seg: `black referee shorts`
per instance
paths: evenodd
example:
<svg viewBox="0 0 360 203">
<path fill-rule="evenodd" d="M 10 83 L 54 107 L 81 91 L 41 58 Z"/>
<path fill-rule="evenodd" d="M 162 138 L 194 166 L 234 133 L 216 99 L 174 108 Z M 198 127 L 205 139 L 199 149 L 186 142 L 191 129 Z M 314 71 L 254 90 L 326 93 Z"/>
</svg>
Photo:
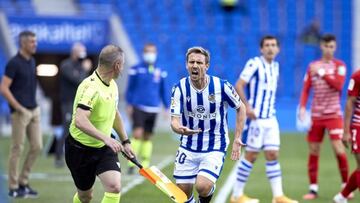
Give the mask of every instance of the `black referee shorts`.
<svg viewBox="0 0 360 203">
<path fill-rule="evenodd" d="M 149 113 L 135 107 L 134 106 L 133 119 L 133 129 L 139 127 L 144 128 L 144 131 L 151 134 L 153 133 L 153 129 L 154 127 L 157 114 L 158 113 Z"/>
<path fill-rule="evenodd" d="M 65 160 L 68 167 L 69 168 L 75 184 L 77 188 L 84 191 L 91 189 L 95 181 L 97 175 L 107 171 L 113 170 L 121 172 L 119 160 L 117 154 L 112 151 L 107 145 L 101 148 L 95 148 L 84 145 L 77 141 L 70 135 L 66 137 L 65 148 Z"/>
</svg>

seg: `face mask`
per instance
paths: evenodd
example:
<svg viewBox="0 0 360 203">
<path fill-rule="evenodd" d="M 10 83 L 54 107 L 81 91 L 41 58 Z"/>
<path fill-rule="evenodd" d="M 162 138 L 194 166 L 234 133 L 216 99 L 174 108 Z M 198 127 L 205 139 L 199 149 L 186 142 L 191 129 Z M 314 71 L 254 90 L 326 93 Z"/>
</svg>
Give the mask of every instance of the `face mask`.
<svg viewBox="0 0 360 203">
<path fill-rule="evenodd" d="M 144 53 L 143 56 L 144 61 L 149 64 L 154 64 L 157 58 L 157 54 L 155 53 L 150 52 L 148 53 Z"/>
<path fill-rule="evenodd" d="M 87 55 L 85 51 L 83 51 L 79 52 L 79 56 L 78 54 L 79 59 L 85 59 Z"/>
</svg>

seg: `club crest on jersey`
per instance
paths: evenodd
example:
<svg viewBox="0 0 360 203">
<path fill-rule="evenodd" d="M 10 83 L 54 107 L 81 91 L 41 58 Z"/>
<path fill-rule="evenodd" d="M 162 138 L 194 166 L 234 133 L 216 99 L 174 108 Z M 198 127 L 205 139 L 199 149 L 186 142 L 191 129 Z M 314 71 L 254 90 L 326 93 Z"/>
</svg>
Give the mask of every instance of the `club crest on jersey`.
<svg viewBox="0 0 360 203">
<path fill-rule="evenodd" d="M 214 94 L 210 94 L 208 97 L 209 102 L 211 103 L 215 103 L 216 102 L 215 95 Z"/>
<path fill-rule="evenodd" d="M 205 107 L 201 105 L 200 105 L 196 107 L 197 112 L 202 113 L 206 112 L 205 111 Z"/>
</svg>

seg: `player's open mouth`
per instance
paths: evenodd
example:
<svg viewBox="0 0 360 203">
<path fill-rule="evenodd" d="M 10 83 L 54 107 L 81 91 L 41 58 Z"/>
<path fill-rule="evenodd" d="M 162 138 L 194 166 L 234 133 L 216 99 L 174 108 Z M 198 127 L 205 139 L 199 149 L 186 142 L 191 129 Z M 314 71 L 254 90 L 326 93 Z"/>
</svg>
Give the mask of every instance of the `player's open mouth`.
<svg viewBox="0 0 360 203">
<path fill-rule="evenodd" d="M 190 73 L 195 76 L 199 75 L 199 72 L 194 70 Z"/>
</svg>

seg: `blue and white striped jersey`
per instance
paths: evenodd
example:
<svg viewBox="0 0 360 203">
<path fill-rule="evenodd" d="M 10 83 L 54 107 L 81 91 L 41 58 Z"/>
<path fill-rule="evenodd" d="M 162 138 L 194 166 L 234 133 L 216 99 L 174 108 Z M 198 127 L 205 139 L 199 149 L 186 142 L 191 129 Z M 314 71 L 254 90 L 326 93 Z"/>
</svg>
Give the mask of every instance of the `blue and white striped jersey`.
<svg viewBox="0 0 360 203">
<path fill-rule="evenodd" d="M 275 102 L 276 92 L 279 75 L 279 63 L 273 60 L 271 64 L 267 63 L 265 59 L 261 56 L 262 57 L 256 57 L 249 59 L 239 77 L 248 83 L 247 88 L 247 97 L 249 104 L 251 104 L 258 119 L 259 118 L 270 118 L 275 116 Z"/>
<path fill-rule="evenodd" d="M 229 106 L 236 109 L 241 106 L 240 98 L 234 88 L 230 83 L 217 77 L 211 76 L 207 76 L 208 83 L 204 89 L 200 91 L 193 87 L 189 77 L 181 79 L 179 83 L 173 87 L 171 103 L 170 107 L 172 116 L 177 116 L 181 117 L 182 125 L 192 129 L 202 129 L 202 133 L 194 134 L 189 136 L 181 135 L 181 144 L 180 146 L 190 151 L 197 152 L 220 151 L 226 151 L 229 143 L 228 133 L 227 114 L 228 105 Z"/>
</svg>

